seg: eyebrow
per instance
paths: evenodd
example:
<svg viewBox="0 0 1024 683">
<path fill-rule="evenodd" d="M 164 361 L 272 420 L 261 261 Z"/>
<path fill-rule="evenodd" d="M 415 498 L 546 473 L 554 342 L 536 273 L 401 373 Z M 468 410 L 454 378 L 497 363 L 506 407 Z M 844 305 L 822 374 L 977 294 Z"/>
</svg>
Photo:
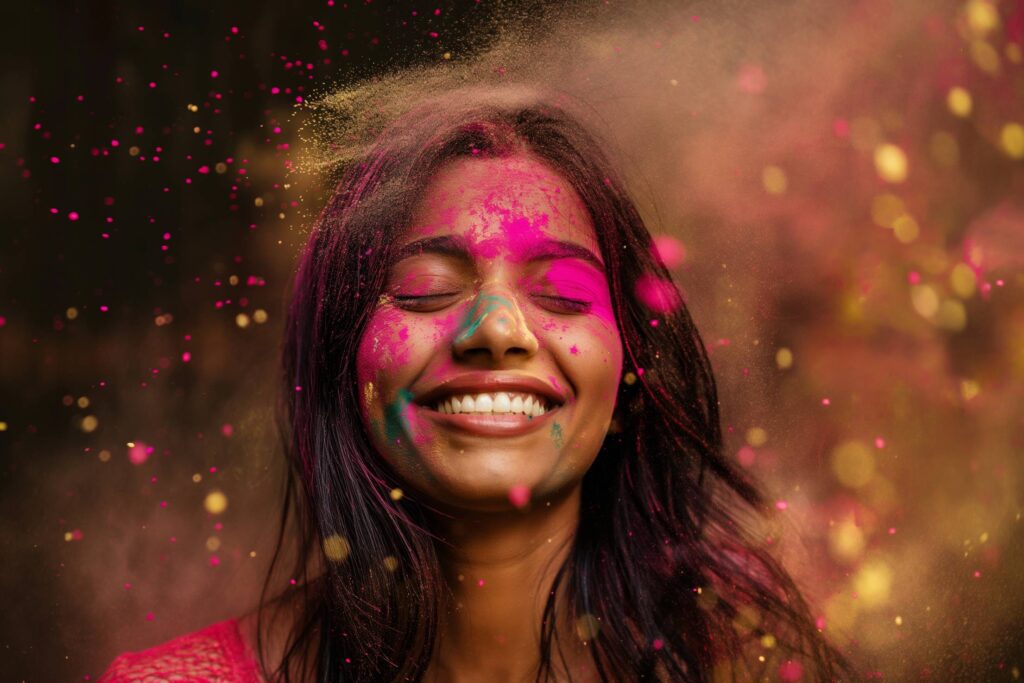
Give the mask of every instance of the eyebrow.
<svg viewBox="0 0 1024 683">
<path fill-rule="evenodd" d="M 523 255 L 523 260 L 529 263 L 567 258 L 574 258 L 587 262 L 603 273 L 605 272 L 604 264 L 593 252 L 579 244 L 562 240 L 546 239 L 529 246 Z M 436 254 L 452 257 L 471 265 L 473 260 L 465 240 L 460 236 L 446 235 L 416 240 L 399 248 L 395 261 L 396 263 L 406 258 L 426 253 Z"/>
</svg>

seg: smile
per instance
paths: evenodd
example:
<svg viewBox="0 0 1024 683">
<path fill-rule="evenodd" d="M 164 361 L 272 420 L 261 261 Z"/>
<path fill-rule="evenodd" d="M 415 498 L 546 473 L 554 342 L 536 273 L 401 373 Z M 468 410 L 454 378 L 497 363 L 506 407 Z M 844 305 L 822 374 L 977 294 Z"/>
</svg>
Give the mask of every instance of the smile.
<svg viewBox="0 0 1024 683">
<path fill-rule="evenodd" d="M 460 396 L 452 396 L 434 405 L 434 411 L 445 414 L 508 415 L 523 415 L 531 417 L 538 417 L 546 413 L 549 409 L 549 401 L 539 396 L 528 393 L 495 392 L 490 393 L 467 394 Z"/>
</svg>

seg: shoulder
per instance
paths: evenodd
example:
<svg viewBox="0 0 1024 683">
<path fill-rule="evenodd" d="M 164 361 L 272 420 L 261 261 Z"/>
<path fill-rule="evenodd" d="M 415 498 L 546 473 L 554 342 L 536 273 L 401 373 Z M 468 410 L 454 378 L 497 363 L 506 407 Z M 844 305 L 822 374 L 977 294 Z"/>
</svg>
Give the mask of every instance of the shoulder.
<svg viewBox="0 0 1024 683">
<path fill-rule="evenodd" d="M 240 633 L 238 620 L 232 619 L 217 623 L 195 632 L 180 636 L 160 645 L 138 652 L 126 652 L 117 657 L 100 679 L 100 683 L 157 683 L 163 681 L 203 680 L 213 683 L 262 683 L 254 657 Z"/>
</svg>

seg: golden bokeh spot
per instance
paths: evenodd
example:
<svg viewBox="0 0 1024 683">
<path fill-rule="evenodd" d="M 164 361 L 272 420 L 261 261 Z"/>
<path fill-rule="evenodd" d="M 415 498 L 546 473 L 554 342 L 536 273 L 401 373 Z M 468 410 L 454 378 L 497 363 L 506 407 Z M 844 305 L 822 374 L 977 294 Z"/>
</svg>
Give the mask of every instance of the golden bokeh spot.
<svg viewBox="0 0 1024 683">
<path fill-rule="evenodd" d="M 895 238 L 902 243 L 907 244 L 914 241 L 920 235 L 920 229 L 918 224 L 914 218 L 908 214 L 904 214 L 895 220 L 892 226 Z"/>
<path fill-rule="evenodd" d="M 575 627 L 576 632 L 581 641 L 587 642 L 597 636 L 600 630 L 600 622 L 596 617 L 589 613 L 585 613 L 576 620 Z"/>
<path fill-rule="evenodd" d="M 83 409 L 88 407 L 90 404 L 89 398 L 85 396 L 82 396 L 77 399 L 76 403 L 78 407 Z"/>
<path fill-rule="evenodd" d="M 892 570 L 886 562 L 880 559 L 873 559 L 862 565 L 853 578 L 853 585 L 863 606 L 867 608 L 873 608 L 883 605 L 889 601 L 892 584 Z"/>
<path fill-rule="evenodd" d="M 988 532 L 983 532 L 979 537 L 979 543 L 985 543 L 989 540 L 989 536 Z"/>
<path fill-rule="evenodd" d="M 760 625 L 761 621 L 761 614 L 757 609 L 749 605 L 742 605 L 737 608 L 737 613 L 732 623 L 735 630 L 742 635 L 747 635 Z"/>
<path fill-rule="evenodd" d="M 955 167 L 959 162 L 959 146 L 954 137 L 949 133 L 945 131 L 938 131 L 931 136 L 929 147 L 931 158 L 939 165 L 948 168 Z"/>
<path fill-rule="evenodd" d="M 218 550 L 221 546 L 221 542 L 219 538 L 215 536 L 212 536 L 207 539 L 205 544 L 206 548 L 209 552 L 214 552 Z"/>
<path fill-rule="evenodd" d="M 877 173 L 884 180 L 891 183 L 900 183 L 907 179 L 908 171 L 908 162 L 906 154 L 898 145 L 887 143 L 876 147 L 874 151 L 874 162 Z"/>
<path fill-rule="evenodd" d="M 66 309 L 65 315 L 68 320 L 75 320 L 78 316 L 78 310 L 74 307 L 70 307 Z"/>
<path fill-rule="evenodd" d="M 254 200 L 254 205 L 257 207 L 262 207 L 264 204 L 264 199 L 261 197 L 256 197 Z"/>
<path fill-rule="evenodd" d="M 875 460 L 871 449 L 862 441 L 855 439 L 850 439 L 839 444 L 832 452 L 832 468 L 837 480 L 843 485 L 852 489 L 857 489 L 867 484 L 875 474 Z"/>
<path fill-rule="evenodd" d="M 894 619 L 894 623 L 898 626 L 900 626 L 903 624 L 903 620 L 901 616 L 897 615 Z"/>
<path fill-rule="evenodd" d="M 81 430 L 85 433 L 91 433 L 96 430 L 99 424 L 98 419 L 92 415 L 88 415 L 83 418 L 81 424 Z"/>
<path fill-rule="evenodd" d="M 1001 132 L 1000 141 L 1003 151 L 1012 158 L 1016 159 L 1020 159 L 1024 158 L 1024 127 L 1017 123 L 1013 122 L 1004 125 Z"/>
<path fill-rule="evenodd" d="M 850 518 L 835 524 L 828 531 L 828 546 L 831 558 L 843 564 L 851 564 L 859 560 L 862 555 L 865 545 L 865 537 L 863 531 Z"/>
<path fill-rule="evenodd" d="M 793 353 L 788 347 L 782 347 L 776 352 L 775 359 L 776 364 L 779 369 L 788 369 L 793 366 L 794 357 Z"/>
<path fill-rule="evenodd" d="M 133 157 L 138 156 L 140 152 L 140 148 L 137 146 L 131 146 L 129 149 L 129 155 Z"/>
<path fill-rule="evenodd" d="M 766 649 L 771 649 L 775 647 L 777 643 L 776 638 L 771 634 L 766 634 L 761 637 L 760 642 L 762 647 Z"/>
<path fill-rule="evenodd" d="M 339 562 L 346 560 L 350 553 L 350 547 L 348 541 L 338 534 L 332 534 L 323 540 L 323 550 L 324 554 L 330 561 Z"/>
<path fill-rule="evenodd" d="M 949 109 L 954 115 L 964 118 L 969 116 L 972 110 L 973 102 L 969 91 L 961 87 L 957 86 L 950 89 L 947 95 L 947 105 Z"/>
<path fill-rule="evenodd" d="M 632 372 L 628 372 L 624 374 L 623 380 L 626 385 L 633 385 L 637 380 L 637 376 Z"/>
<path fill-rule="evenodd" d="M 762 172 L 762 183 L 765 190 L 768 194 L 775 195 L 780 195 L 786 192 L 788 184 L 787 176 L 784 170 L 777 166 L 773 165 L 769 165 L 764 168 Z"/>
<path fill-rule="evenodd" d="M 4 421 L 0 421 L 0 432 L 6 432 L 8 428 L 8 424 Z"/>
<path fill-rule="evenodd" d="M 224 512 L 228 505 L 228 500 L 226 494 L 216 489 L 209 492 L 204 499 L 204 507 L 208 513 L 216 515 Z"/>
<path fill-rule="evenodd" d="M 1012 63 L 1019 64 L 1022 62 L 1022 49 L 1020 45 L 1014 42 L 1007 42 L 1004 48 L 1004 52 L 1007 60 Z"/>
<path fill-rule="evenodd" d="M 64 535 L 64 541 L 69 542 L 73 540 L 73 534 L 70 532 L 65 532 Z"/>
<path fill-rule="evenodd" d="M 929 319 L 935 316 L 939 308 L 939 298 L 934 288 L 928 285 L 916 285 L 912 287 L 910 292 L 912 305 L 915 311 L 921 316 Z"/>
<path fill-rule="evenodd" d="M 755 447 L 761 446 L 767 441 L 768 437 L 767 431 L 760 427 L 752 427 L 746 431 L 746 440 L 749 445 Z"/>
<path fill-rule="evenodd" d="M 717 593 L 711 587 L 702 587 L 698 589 L 698 595 L 696 599 L 697 606 L 705 611 L 712 611 L 716 606 L 719 600 Z"/>
<path fill-rule="evenodd" d="M 202 475 L 199 473 L 194 473 L 191 478 L 194 483 L 200 483 L 202 480 Z"/>
<path fill-rule="evenodd" d="M 249 553 L 249 557 L 251 558 L 255 558 L 257 555 L 256 551 L 255 550 L 251 550 Z"/>
<path fill-rule="evenodd" d="M 977 381 L 969 379 L 965 379 L 961 381 L 960 388 L 960 392 L 963 399 L 968 401 L 976 397 L 980 392 L 980 386 Z"/>
<path fill-rule="evenodd" d="M 453 55 L 449 52 L 445 52 L 442 56 L 444 60 L 450 60 L 452 56 Z"/>
<path fill-rule="evenodd" d="M 397 569 L 398 565 L 398 558 L 389 555 L 384 558 L 382 562 L 385 569 L 389 572 L 393 572 Z"/>
<path fill-rule="evenodd" d="M 191 103 L 187 105 L 188 112 L 189 111 L 194 113 L 198 111 L 198 106 L 194 104 Z"/>
<path fill-rule="evenodd" d="M 991 44 L 984 40 L 973 40 L 970 44 L 970 55 L 973 61 L 978 68 L 987 73 L 994 75 L 998 73 L 1000 69 L 1000 58 L 998 52 Z"/>
<path fill-rule="evenodd" d="M 859 612 L 860 602 L 845 592 L 834 595 L 825 602 L 826 629 L 835 636 L 839 633 L 850 632 L 856 623 Z"/>
<path fill-rule="evenodd" d="M 267 322 L 268 318 L 267 312 L 263 309 L 256 309 L 253 313 L 252 320 L 258 324 L 263 324 Z"/>
<path fill-rule="evenodd" d="M 957 299 L 949 298 L 942 301 L 934 320 L 935 324 L 944 329 L 954 332 L 962 331 L 966 327 L 967 321 L 967 317 L 966 310 L 963 303 Z"/>
<path fill-rule="evenodd" d="M 884 193 L 874 197 L 872 201 L 871 213 L 872 218 L 876 225 L 886 228 L 891 228 L 896 219 L 905 214 L 905 207 L 901 198 L 891 193 Z"/>
<path fill-rule="evenodd" d="M 229 284 L 233 286 L 237 286 L 239 282 L 239 280 L 238 276 L 233 274 L 229 278 Z"/>
<path fill-rule="evenodd" d="M 399 488 L 393 488 L 390 492 L 390 497 L 393 501 L 397 501 L 403 498 L 404 492 Z"/>
<path fill-rule="evenodd" d="M 999 26 L 1000 22 L 998 11 L 994 5 L 990 0 L 969 0 L 965 7 L 965 11 L 968 27 L 974 35 L 981 37 L 986 35 Z"/>
<path fill-rule="evenodd" d="M 899 501 L 895 486 L 886 478 L 876 473 L 870 482 L 859 491 L 862 498 L 877 514 L 884 515 L 894 510 Z"/>
<path fill-rule="evenodd" d="M 238 327 L 243 329 L 248 327 L 250 323 L 250 318 L 247 314 L 243 313 L 238 313 L 235 318 L 235 322 Z"/>
<path fill-rule="evenodd" d="M 104 449 L 99 452 L 98 457 L 100 461 L 105 463 L 111 460 L 112 455 L 109 450 Z"/>
<path fill-rule="evenodd" d="M 224 162 L 219 162 L 214 166 L 216 174 L 223 174 L 227 171 L 227 166 Z"/>
<path fill-rule="evenodd" d="M 973 269 L 967 263 L 959 263 L 951 269 L 950 278 L 950 286 L 956 295 L 966 300 L 975 294 L 977 286 L 977 278 Z"/>
</svg>

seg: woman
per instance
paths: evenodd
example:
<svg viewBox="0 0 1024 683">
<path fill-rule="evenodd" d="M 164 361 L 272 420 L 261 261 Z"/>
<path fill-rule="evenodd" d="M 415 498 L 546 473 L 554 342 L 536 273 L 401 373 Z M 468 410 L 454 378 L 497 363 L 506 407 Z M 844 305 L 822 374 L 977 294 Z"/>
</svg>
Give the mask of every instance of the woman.
<svg viewBox="0 0 1024 683">
<path fill-rule="evenodd" d="M 388 125 L 368 151 L 347 164 L 337 189 L 317 221 L 298 269 L 284 343 L 284 430 L 290 473 L 275 563 L 279 560 L 291 509 L 297 516 L 302 542 L 293 587 L 241 620 L 225 622 L 159 648 L 118 658 L 105 680 L 133 680 L 131 671 L 172 667 L 207 647 L 223 679 L 305 681 L 537 681 L 775 679 L 781 668 L 790 680 L 832 680 L 847 670 L 841 657 L 824 641 L 794 583 L 766 550 L 752 522 L 770 510 L 756 488 L 723 455 L 714 380 L 700 338 L 622 182 L 592 137 L 563 109 L 522 94 L 467 92 L 425 104 Z"/>
</svg>

